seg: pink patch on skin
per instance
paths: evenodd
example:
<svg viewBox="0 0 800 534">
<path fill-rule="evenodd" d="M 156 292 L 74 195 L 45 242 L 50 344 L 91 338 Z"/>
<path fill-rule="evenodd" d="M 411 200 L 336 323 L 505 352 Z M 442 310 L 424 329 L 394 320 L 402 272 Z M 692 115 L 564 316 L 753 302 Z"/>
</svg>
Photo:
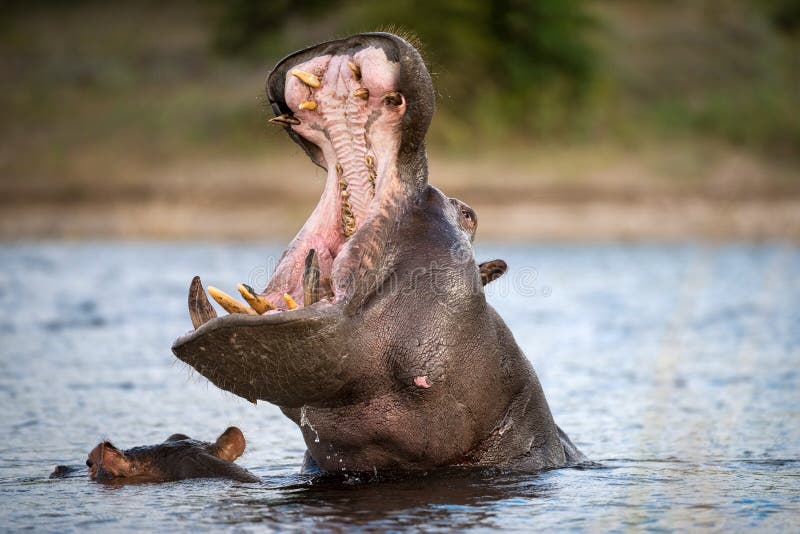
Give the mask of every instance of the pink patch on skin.
<svg viewBox="0 0 800 534">
<path fill-rule="evenodd" d="M 431 385 L 428 381 L 428 380 L 427 376 L 423 375 L 422 376 L 418 376 L 414 377 L 413 382 L 415 386 L 426 389 L 431 387 Z"/>
</svg>

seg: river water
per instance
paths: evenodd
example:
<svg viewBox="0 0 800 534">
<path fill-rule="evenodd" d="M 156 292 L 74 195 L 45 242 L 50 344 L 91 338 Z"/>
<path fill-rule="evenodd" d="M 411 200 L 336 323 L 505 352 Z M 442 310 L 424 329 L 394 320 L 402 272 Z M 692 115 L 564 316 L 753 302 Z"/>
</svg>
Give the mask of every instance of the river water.
<svg viewBox="0 0 800 534">
<path fill-rule="evenodd" d="M 271 404 L 255 406 L 215 388 L 170 355 L 171 341 L 190 327 L 186 305 L 187 288 L 193 274 L 232 293 L 239 280 L 261 286 L 281 249 L 264 244 L 4 244 L 0 253 L 0 529 L 16 531 L 25 527 L 49 531 L 118 530 L 336 530 L 565 529 L 600 531 L 629 529 L 796 530 L 800 527 L 800 249 L 787 245 L 479 245 L 479 259 L 506 258 L 512 270 L 486 290 L 539 374 L 557 422 L 593 462 L 585 466 L 536 474 L 459 470 L 398 480 L 339 481 L 317 480 L 297 475 L 304 448 L 298 429 Z M 211 441 L 231 423 L 243 429 L 249 446 L 238 462 L 264 479 L 257 486 L 210 479 L 111 488 L 88 480 L 83 469 L 70 478 L 49 480 L 54 464 L 82 465 L 90 448 L 106 437 L 122 448 L 159 442 L 176 432 Z"/>
</svg>

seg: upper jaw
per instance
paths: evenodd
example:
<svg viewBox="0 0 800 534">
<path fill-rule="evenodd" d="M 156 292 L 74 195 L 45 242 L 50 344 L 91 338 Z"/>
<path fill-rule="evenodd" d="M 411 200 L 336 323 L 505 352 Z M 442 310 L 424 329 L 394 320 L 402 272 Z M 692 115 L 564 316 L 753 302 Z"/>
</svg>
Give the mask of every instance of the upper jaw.
<svg viewBox="0 0 800 534">
<path fill-rule="evenodd" d="M 277 119 L 288 116 L 288 122 L 283 122 L 288 134 L 307 153 L 314 163 L 327 169 L 321 147 L 292 128 L 299 119 L 293 115 L 297 111 L 290 106 L 291 98 L 287 98 L 287 79 L 292 78 L 291 72 L 300 65 L 315 68 L 332 56 L 341 58 L 370 55 L 379 59 L 378 63 L 368 62 L 364 63 L 354 62 L 359 67 L 369 90 L 370 99 L 379 98 L 392 90 L 398 91 L 409 106 L 401 124 L 400 154 L 397 163 L 404 180 L 411 183 L 418 190 L 423 189 L 427 177 L 424 138 L 433 116 L 435 105 L 435 95 L 432 80 L 423 60 L 417 50 L 403 39 L 393 34 L 378 32 L 370 32 L 319 44 L 288 55 L 276 65 L 267 78 L 266 93 Z M 391 69 L 396 71 L 393 87 L 380 83 Z M 383 54 L 363 54 L 370 49 L 374 52 L 381 50 Z"/>
</svg>

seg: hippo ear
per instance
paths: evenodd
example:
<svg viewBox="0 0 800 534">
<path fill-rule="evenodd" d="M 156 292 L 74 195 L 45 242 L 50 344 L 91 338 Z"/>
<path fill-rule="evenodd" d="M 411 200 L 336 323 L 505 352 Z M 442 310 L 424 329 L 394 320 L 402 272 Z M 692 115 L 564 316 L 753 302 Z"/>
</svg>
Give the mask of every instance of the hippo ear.
<svg viewBox="0 0 800 534">
<path fill-rule="evenodd" d="M 99 468 L 107 474 L 113 477 L 127 476 L 131 473 L 132 464 L 130 460 L 118 449 L 109 442 L 104 442 L 101 447 L 100 454 Z"/>
<path fill-rule="evenodd" d="M 484 286 L 502 276 L 508 269 L 507 263 L 501 259 L 498 259 L 489 261 L 479 264 L 479 268 L 482 285 Z"/>
<path fill-rule="evenodd" d="M 216 440 L 214 453 L 219 459 L 229 462 L 233 462 L 243 454 L 246 444 L 245 439 L 241 431 L 236 427 L 230 427 Z"/>
</svg>

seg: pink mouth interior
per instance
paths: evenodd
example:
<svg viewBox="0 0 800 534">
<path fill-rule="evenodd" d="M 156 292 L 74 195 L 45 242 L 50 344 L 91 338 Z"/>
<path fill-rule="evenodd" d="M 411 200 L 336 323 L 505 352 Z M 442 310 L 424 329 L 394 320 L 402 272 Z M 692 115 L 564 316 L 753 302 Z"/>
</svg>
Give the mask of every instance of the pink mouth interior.
<svg viewBox="0 0 800 534">
<path fill-rule="evenodd" d="M 282 295 L 287 292 L 302 307 L 303 299 L 303 274 L 305 259 L 310 249 L 316 250 L 321 274 L 321 290 L 323 298 L 336 299 L 332 289 L 339 272 L 337 268 L 348 253 L 354 238 L 389 195 L 399 187 L 397 160 L 401 137 L 401 121 L 406 109 L 405 98 L 396 92 L 400 64 L 390 62 L 382 49 L 370 47 L 351 54 L 323 55 L 294 66 L 286 75 L 284 94 L 285 102 L 300 124 L 290 126 L 296 133 L 320 148 L 327 171 L 326 184 L 318 204 L 285 253 L 263 295 L 280 309 L 284 308 Z M 319 82 L 319 87 L 315 87 L 292 74 L 296 69 L 314 76 Z"/>
</svg>

